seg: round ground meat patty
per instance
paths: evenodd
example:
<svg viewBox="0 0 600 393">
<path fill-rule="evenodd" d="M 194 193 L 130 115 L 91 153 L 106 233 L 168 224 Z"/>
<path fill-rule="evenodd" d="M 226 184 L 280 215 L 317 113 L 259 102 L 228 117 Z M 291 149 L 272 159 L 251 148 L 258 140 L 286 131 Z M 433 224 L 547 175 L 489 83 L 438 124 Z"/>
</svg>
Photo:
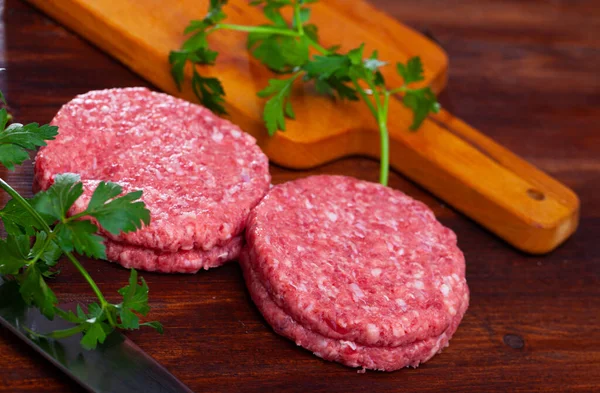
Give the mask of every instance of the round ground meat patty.
<svg viewBox="0 0 600 393">
<path fill-rule="evenodd" d="M 249 216 L 246 237 L 248 244 L 241 261 L 250 291 L 260 310 L 277 331 L 324 358 L 353 366 L 385 370 L 418 365 L 446 346 L 468 307 L 469 293 L 465 278 L 465 264 L 462 252 L 458 249 L 454 233 L 440 224 L 425 205 L 399 192 L 380 185 L 342 176 L 315 176 L 275 186 Z"/>
<path fill-rule="evenodd" d="M 152 92 L 144 88 L 125 88 L 90 92 L 77 97 L 62 107 L 51 123 L 59 127 L 59 136 L 38 152 L 35 167 L 35 179 L 41 189 L 46 189 L 51 185 L 56 174 L 68 172 L 79 174 L 86 185 L 100 180 L 118 182 L 127 192 L 139 189 L 145 191 L 142 198 L 151 212 L 152 224 L 136 232 L 114 236 L 103 232 L 111 241 L 109 249 L 116 250 L 116 243 L 140 249 L 150 249 L 146 253 L 152 260 L 145 264 L 141 253 L 124 261 L 125 256 L 133 253 L 113 252 L 111 258 L 129 263 L 135 258 L 137 266 L 151 265 L 160 271 L 192 271 L 222 263 L 219 259 L 227 249 L 229 260 L 237 257 L 238 242 L 234 239 L 242 233 L 248 213 L 262 198 L 268 190 L 270 182 L 267 158 L 256 144 L 256 140 L 231 123 L 218 117 L 207 109 L 168 95 Z M 75 206 L 74 213 L 83 208 L 92 191 L 86 186 L 86 193 Z M 170 262 L 166 269 L 160 269 L 165 257 Z M 190 260 L 179 253 L 189 256 L 195 253 L 198 258 Z M 180 267 L 178 262 L 189 262 Z"/>
</svg>

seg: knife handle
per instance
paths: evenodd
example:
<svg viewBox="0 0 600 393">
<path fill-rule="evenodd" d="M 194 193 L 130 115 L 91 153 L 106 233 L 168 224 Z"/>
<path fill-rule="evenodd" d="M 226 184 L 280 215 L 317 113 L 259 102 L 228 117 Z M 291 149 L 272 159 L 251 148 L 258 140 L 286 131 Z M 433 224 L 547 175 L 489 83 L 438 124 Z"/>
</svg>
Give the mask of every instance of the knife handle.
<svg viewBox="0 0 600 393">
<path fill-rule="evenodd" d="M 578 226 L 580 202 L 576 194 L 570 189 L 443 109 L 439 114 L 429 117 L 417 132 L 406 132 L 407 123 L 390 127 L 390 165 L 417 182 L 448 203 L 475 220 L 520 250 L 533 254 L 542 254 L 552 251 L 573 233 Z M 403 112 L 397 99 L 393 107 Z M 404 118 L 390 114 L 390 118 Z"/>
</svg>

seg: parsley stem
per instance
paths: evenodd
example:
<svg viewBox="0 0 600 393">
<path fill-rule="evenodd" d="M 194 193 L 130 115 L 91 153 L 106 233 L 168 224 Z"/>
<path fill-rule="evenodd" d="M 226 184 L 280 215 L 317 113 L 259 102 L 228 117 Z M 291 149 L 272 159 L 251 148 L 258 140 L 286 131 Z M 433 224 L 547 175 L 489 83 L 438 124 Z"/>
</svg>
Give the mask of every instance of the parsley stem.
<svg viewBox="0 0 600 393">
<path fill-rule="evenodd" d="M 388 118 L 390 94 L 386 91 L 384 94 L 384 103 L 378 114 L 378 124 L 380 132 L 381 155 L 380 160 L 380 183 L 385 186 L 388 186 L 389 168 L 389 135 L 387 122 Z"/>
<path fill-rule="evenodd" d="M 370 89 L 374 98 L 377 107 L 379 110 L 382 106 L 382 105 L 380 97 L 380 93 L 375 84 L 375 83 L 367 78 L 365 78 L 365 80 L 369 86 Z"/>
<path fill-rule="evenodd" d="M 88 283 L 96 295 L 101 304 L 101 306 L 106 313 L 109 322 L 111 326 L 116 326 L 116 322 L 112 318 L 111 314 L 108 309 L 109 304 L 104 297 L 102 293 L 95 282 L 91 277 L 87 271 L 81 264 L 74 256 L 71 252 L 65 252 L 65 254 L 80 273 Z"/>
<path fill-rule="evenodd" d="M 304 35 L 303 23 L 302 22 L 300 14 L 300 7 L 297 1 L 294 5 L 294 16 L 295 24 L 297 28 L 298 34 L 302 36 Z"/>
<path fill-rule="evenodd" d="M 389 94 L 392 95 L 399 93 L 408 91 L 409 90 L 407 86 L 405 85 L 402 86 L 398 88 L 393 89 L 389 91 Z"/>
<path fill-rule="evenodd" d="M 38 221 L 41 226 L 48 234 L 52 233 L 52 229 L 50 227 L 46 222 L 39 214 L 31 205 L 28 201 L 24 199 L 21 195 L 2 179 L 0 177 L 0 188 L 7 192 L 11 197 L 22 205 L 25 210 L 27 210 L 36 221 Z"/>
<path fill-rule="evenodd" d="M 307 36 L 308 40 L 309 40 L 309 44 L 322 54 L 325 55 L 330 54 L 331 52 L 322 46 L 316 41 Z"/>
<path fill-rule="evenodd" d="M 70 328 L 61 330 L 57 330 L 47 334 L 36 334 L 36 336 L 47 338 L 58 339 L 63 339 L 74 335 L 81 332 L 86 328 L 86 324 L 81 324 Z"/>
<path fill-rule="evenodd" d="M 244 32 L 255 33 L 260 33 L 275 34 L 289 36 L 297 37 L 301 35 L 296 31 L 292 30 L 266 26 L 250 26 L 231 24 L 217 24 L 212 28 L 208 31 L 211 32 L 221 29 L 231 30 Z"/>
<path fill-rule="evenodd" d="M 353 77 L 352 81 L 353 85 L 369 108 L 371 112 L 375 118 L 378 118 L 378 113 L 373 104 L 362 87 L 358 84 L 357 79 L 356 81 Z"/>
</svg>

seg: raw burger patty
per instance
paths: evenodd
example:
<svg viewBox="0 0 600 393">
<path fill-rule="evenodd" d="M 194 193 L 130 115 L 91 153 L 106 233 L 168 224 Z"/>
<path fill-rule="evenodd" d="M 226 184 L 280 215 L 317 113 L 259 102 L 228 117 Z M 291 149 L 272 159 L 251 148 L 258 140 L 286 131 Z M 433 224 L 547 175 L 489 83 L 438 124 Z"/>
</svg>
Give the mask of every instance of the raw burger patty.
<svg viewBox="0 0 600 393">
<path fill-rule="evenodd" d="M 458 249 L 454 233 L 440 224 L 425 205 L 399 192 L 380 185 L 340 176 L 315 176 L 275 186 L 250 214 L 246 234 L 247 245 L 241 260 L 250 293 L 262 313 L 275 330 L 321 357 L 348 365 L 389 371 L 422 363 L 446 346 L 468 307 L 469 293 L 465 278 L 465 262 L 462 252 Z"/>
<path fill-rule="evenodd" d="M 205 257 L 189 262 L 197 269 L 216 264 L 217 248 L 227 249 L 231 258 L 235 258 L 233 240 L 242 233 L 248 213 L 258 203 L 268 190 L 270 181 L 267 158 L 256 144 L 255 139 L 231 123 L 218 117 L 203 107 L 163 94 L 152 92 L 144 88 L 129 88 L 94 91 L 77 97 L 62 107 L 51 124 L 59 126 L 59 137 L 40 150 L 36 159 L 35 170 L 36 181 L 41 189 L 47 189 L 51 185 L 56 174 L 70 172 L 79 174 L 86 185 L 100 180 L 119 182 L 127 192 L 141 188 L 144 192 L 142 198 L 153 215 L 151 225 L 137 232 L 115 236 L 104 233 L 111 241 L 146 249 L 164 259 L 165 253 L 173 253 L 171 262 L 184 260 L 180 254 L 194 252 Z M 190 265 L 179 267 L 170 264 L 167 271 L 191 271 Z M 83 201 L 91 195 L 86 186 L 86 192 L 73 211 L 85 205 Z M 159 263 L 155 270 L 162 270 Z"/>
</svg>

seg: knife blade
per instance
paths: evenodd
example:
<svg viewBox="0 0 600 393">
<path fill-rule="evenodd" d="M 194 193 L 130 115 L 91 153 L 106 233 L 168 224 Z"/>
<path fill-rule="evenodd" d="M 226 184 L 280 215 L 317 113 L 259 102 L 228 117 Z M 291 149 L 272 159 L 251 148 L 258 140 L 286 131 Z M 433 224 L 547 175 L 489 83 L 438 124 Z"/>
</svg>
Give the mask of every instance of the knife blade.
<svg viewBox="0 0 600 393">
<path fill-rule="evenodd" d="M 72 327 L 71 323 L 58 319 L 51 321 L 42 315 L 36 308 L 27 306 L 22 299 L 16 282 L 0 277 L 0 323 L 14 333 L 44 357 L 89 391 L 95 393 L 130 393 L 134 392 L 153 393 L 193 393 L 192 391 L 120 332 L 116 331 L 110 334 L 96 350 L 86 350 L 80 345 L 81 334 L 59 340 L 39 338 L 32 339 L 24 328 L 40 333 Z M 68 309 L 69 305 L 62 305 Z"/>
</svg>

